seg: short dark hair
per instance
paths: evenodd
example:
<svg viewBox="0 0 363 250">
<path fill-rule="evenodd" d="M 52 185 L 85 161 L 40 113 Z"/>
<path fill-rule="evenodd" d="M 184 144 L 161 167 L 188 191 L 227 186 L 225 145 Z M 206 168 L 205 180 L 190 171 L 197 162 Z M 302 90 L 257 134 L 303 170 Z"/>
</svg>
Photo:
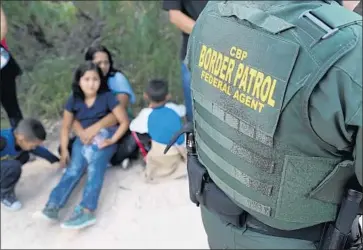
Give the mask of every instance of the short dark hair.
<svg viewBox="0 0 363 250">
<path fill-rule="evenodd" d="M 73 96 L 76 98 L 80 98 L 80 99 L 84 100 L 84 94 L 79 84 L 81 77 L 88 71 L 93 71 L 97 72 L 100 78 L 101 83 L 97 93 L 101 93 L 109 91 L 108 84 L 107 86 L 107 81 L 101 70 L 98 66 L 91 62 L 86 62 L 82 64 L 76 69 L 76 70 L 74 74 L 72 85 Z"/>
<path fill-rule="evenodd" d="M 45 129 L 42 123 L 39 121 L 35 119 L 31 118 L 26 118 L 22 120 L 18 123 L 18 124 L 14 131 L 15 133 L 23 135 L 27 140 L 33 141 L 37 140 L 44 141 L 46 138 L 47 134 Z"/>
<path fill-rule="evenodd" d="M 145 92 L 150 100 L 154 102 L 161 102 L 165 101 L 168 94 L 168 84 L 165 80 L 156 79 L 149 81 L 149 82 Z"/>
</svg>

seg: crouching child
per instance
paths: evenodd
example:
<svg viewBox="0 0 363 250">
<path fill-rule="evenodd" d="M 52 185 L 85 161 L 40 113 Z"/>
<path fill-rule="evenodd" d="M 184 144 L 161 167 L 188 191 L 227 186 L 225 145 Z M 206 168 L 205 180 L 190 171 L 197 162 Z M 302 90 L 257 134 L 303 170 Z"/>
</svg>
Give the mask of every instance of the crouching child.
<svg viewBox="0 0 363 250">
<path fill-rule="evenodd" d="M 46 133 L 45 129 L 40 121 L 31 118 L 27 118 L 20 121 L 15 128 L 1 129 L 0 142 L 0 161 L 1 175 L 0 179 L 1 187 L 1 202 L 4 207 L 12 211 L 19 210 L 22 206 L 22 205 L 15 195 L 15 187 L 21 176 L 22 170 L 22 166 L 29 161 L 29 153 L 33 153 L 33 154 L 43 158 L 52 163 L 58 162 L 59 158 L 54 155 L 45 148 L 40 146 L 46 138 Z"/>
</svg>

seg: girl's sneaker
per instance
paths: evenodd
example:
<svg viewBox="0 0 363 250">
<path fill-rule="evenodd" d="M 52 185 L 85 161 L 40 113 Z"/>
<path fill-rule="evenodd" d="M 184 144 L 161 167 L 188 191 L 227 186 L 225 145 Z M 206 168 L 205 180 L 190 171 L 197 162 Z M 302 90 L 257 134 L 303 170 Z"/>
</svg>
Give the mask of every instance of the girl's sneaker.
<svg viewBox="0 0 363 250">
<path fill-rule="evenodd" d="M 67 229 L 81 229 L 92 225 L 96 223 L 96 219 L 94 215 L 92 213 L 86 212 L 85 212 L 83 208 L 79 206 L 77 206 L 74 211 L 70 219 L 61 224 L 61 227 Z"/>
<path fill-rule="evenodd" d="M 42 210 L 42 214 L 46 219 L 54 221 L 59 220 L 59 210 L 58 208 L 46 207 Z"/>
</svg>

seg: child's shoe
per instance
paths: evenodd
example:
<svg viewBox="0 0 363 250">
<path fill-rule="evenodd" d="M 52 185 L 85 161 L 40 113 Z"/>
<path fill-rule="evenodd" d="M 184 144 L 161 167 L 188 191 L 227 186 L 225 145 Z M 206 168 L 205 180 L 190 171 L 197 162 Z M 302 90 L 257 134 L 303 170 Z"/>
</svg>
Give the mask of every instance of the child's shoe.
<svg viewBox="0 0 363 250">
<path fill-rule="evenodd" d="M 6 195 L 1 198 L 1 202 L 5 208 L 12 211 L 16 211 L 21 209 L 22 205 L 16 197 L 14 193 L 13 193 Z"/>
<path fill-rule="evenodd" d="M 89 212 L 85 212 L 83 208 L 79 206 L 77 206 L 74 211 L 70 219 L 61 224 L 61 227 L 67 229 L 81 229 L 92 225 L 96 223 L 96 219 L 94 215 L 93 214 Z"/>
<path fill-rule="evenodd" d="M 50 207 L 46 207 L 42 210 L 42 214 L 46 219 L 54 221 L 59 220 L 59 210 L 61 209 L 57 208 Z"/>
<path fill-rule="evenodd" d="M 121 164 L 121 165 L 123 169 L 127 169 L 131 164 L 131 162 L 129 158 L 127 158 L 123 160 Z"/>
</svg>

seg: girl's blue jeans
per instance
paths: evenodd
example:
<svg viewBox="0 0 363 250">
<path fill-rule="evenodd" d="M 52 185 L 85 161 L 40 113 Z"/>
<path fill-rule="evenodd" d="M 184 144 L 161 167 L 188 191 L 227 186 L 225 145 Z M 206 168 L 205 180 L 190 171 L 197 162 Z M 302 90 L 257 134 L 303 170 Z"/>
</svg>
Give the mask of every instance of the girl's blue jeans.
<svg viewBox="0 0 363 250">
<path fill-rule="evenodd" d="M 116 144 L 111 145 L 96 152 L 94 156 L 93 161 L 88 164 L 87 163 L 81 152 L 83 145 L 78 137 L 73 144 L 72 149 L 71 160 L 66 170 L 57 186 L 52 191 L 46 206 L 59 209 L 63 207 L 66 203 L 73 190 L 87 169 L 87 179 L 83 194 L 83 197 L 80 206 L 89 210 L 92 211 L 96 210 L 103 183 L 107 165 L 116 150 Z"/>
</svg>

